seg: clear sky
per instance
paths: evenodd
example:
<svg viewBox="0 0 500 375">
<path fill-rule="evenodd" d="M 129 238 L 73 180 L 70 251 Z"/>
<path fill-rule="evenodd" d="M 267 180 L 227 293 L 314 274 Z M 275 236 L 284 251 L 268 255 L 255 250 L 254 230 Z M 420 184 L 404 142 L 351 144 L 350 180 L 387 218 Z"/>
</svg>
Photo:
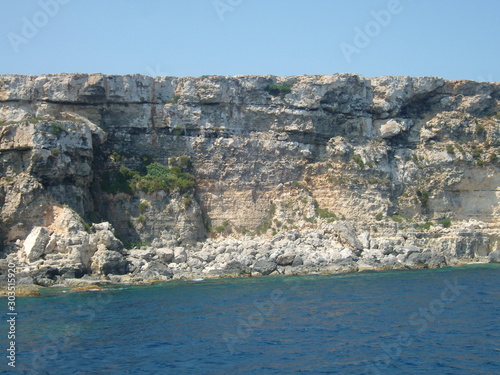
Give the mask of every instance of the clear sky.
<svg viewBox="0 0 500 375">
<path fill-rule="evenodd" d="M 368 77 L 387 75 L 433 76 L 455 79 L 500 81 L 500 0 L 235 0 L 0 0 L 0 74 L 35 74 L 69 72 L 184 76 L 257 74 L 290 75 L 311 74 L 358 73 Z"/>
</svg>

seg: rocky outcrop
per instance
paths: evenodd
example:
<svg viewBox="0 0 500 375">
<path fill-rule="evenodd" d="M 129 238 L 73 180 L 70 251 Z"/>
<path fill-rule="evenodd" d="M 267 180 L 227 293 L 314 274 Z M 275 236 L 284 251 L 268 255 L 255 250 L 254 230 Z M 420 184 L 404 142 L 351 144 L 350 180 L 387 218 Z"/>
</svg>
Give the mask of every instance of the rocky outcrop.
<svg viewBox="0 0 500 375">
<path fill-rule="evenodd" d="M 387 77 L 367 78 L 351 74 L 288 77 L 256 76 L 186 78 L 71 74 L 37 76 L 0 75 L 0 215 L 1 257 L 18 265 L 22 275 L 43 286 L 84 277 L 127 281 L 158 280 L 181 277 L 206 277 L 349 271 L 371 269 L 436 267 L 476 259 L 498 261 L 499 218 L 500 84 L 436 78 Z"/>
</svg>

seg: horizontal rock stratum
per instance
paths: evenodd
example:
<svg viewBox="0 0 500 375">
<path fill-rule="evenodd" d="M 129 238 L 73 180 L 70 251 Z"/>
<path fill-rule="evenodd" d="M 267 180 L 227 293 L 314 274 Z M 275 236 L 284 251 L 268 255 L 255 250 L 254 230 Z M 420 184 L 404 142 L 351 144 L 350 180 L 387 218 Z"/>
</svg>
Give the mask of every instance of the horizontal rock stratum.
<svg viewBox="0 0 500 375">
<path fill-rule="evenodd" d="M 60 282 L 75 283 L 74 279 L 109 279 L 116 281 L 166 280 L 171 278 L 351 271 L 373 269 L 436 267 L 476 260 L 498 261 L 499 227 L 500 83 L 449 81 L 439 78 L 386 77 L 368 78 L 352 74 L 283 77 L 261 76 L 146 77 L 141 75 L 55 74 L 38 76 L 0 75 L 0 169 L 1 236 L 0 271 L 5 277 L 8 262 L 15 262 L 23 282 L 50 285 Z"/>
</svg>

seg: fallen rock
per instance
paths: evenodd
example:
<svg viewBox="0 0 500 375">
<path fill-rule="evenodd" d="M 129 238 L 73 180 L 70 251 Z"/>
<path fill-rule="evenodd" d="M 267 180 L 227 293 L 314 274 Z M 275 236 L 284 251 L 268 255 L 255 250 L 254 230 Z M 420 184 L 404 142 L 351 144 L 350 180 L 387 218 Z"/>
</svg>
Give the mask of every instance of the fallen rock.
<svg viewBox="0 0 500 375">
<path fill-rule="evenodd" d="M 296 257 L 296 255 L 294 254 L 282 254 L 284 255 L 279 255 L 276 259 L 276 263 L 281 266 L 285 266 L 292 265 Z"/>
<path fill-rule="evenodd" d="M 230 261 L 223 270 L 222 273 L 227 276 L 244 276 L 252 274 L 250 268 L 240 262 L 236 261 Z"/>
<path fill-rule="evenodd" d="M 46 228 L 42 227 L 35 227 L 30 233 L 25 240 L 24 245 L 24 251 L 29 261 L 33 261 L 37 259 L 44 254 L 45 250 L 50 238 L 50 233 Z"/>
<path fill-rule="evenodd" d="M 99 274 L 103 275 L 112 274 L 122 275 L 126 273 L 127 267 L 127 262 L 125 258 L 119 253 L 115 251 L 107 250 L 98 250 L 92 258 L 91 268 L 93 272 Z"/>
<path fill-rule="evenodd" d="M 257 272 L 263 275 L 268 275 L 275 271 L 277 267 L 276 263 L 270 260 L 261 259 L 256 262 L 253 267 L 253 271 Z"/>
<path fill-rule="evenodd" d="M 164 262 L 171 262 L 174 258 L 174 251 L 170 249 L 166 248 L 160 248 L 156 250 L 156 253 L 158 257 L 158 259 Z"/>
<path fill-rule="evenodd" d="M 492 263 L 500 263 L 500 251 L 498 250 L 491 252 L 488 257 L 489 262 Z"/>
</svg>

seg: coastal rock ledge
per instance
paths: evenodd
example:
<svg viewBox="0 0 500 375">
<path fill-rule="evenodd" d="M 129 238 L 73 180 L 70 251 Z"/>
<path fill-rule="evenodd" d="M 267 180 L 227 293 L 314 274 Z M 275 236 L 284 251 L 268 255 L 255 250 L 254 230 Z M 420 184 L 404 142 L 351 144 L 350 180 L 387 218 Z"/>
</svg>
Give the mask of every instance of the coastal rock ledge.
<svg viewBox="0 0 500 375">
<path fill-rule="evenodd" d="M 148 77 L 140 75 L 58 74 L 37 76 L 0 75 L 0 285 L 6 285 L 9 265 L 15 264 L 18 285 L 87 287 L 109 282 L 145 282 L 174 279 L 346 272 L 365 270 L 432 268 L 471 262 L 500 262 L 499 188 L 500 182 L 500 83 L 449 81 L 439 78 L 384 77 L 368 78 L 352 74 L 283 77 L 259 76 Z"/>
</svg>

